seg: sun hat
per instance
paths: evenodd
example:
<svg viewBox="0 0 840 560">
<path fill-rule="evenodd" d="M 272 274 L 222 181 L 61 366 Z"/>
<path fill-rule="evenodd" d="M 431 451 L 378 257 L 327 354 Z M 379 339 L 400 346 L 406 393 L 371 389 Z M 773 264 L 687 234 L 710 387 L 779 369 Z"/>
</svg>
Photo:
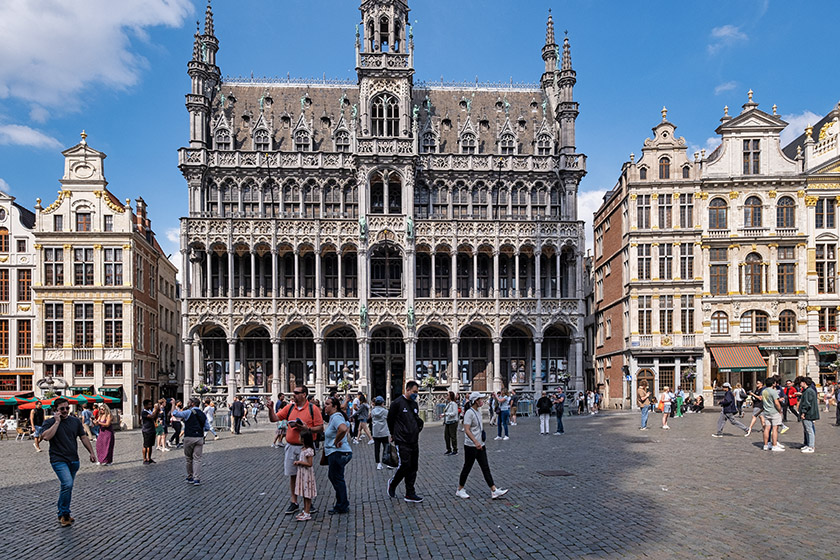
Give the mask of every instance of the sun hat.
<svg viewBox="0 0 840 560">
<path fill-rule="evenodd" d="M 469 398 L 470 403 L 473 403 L 484 396 L 481 392 L 474 391 L 470 393 Z"/>
</svg>

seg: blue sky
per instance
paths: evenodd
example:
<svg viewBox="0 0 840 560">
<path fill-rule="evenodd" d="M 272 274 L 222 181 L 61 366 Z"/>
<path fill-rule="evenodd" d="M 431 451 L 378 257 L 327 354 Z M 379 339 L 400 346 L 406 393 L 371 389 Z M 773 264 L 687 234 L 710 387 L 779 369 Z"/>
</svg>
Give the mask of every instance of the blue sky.
<svg viewBox="0 0 840 560">
<path fill-rule="evenodd" d="M 548 9 L 552 7 L 559 39 L 568 29 L 578 82 L 574 93 L 581 112 L 577 122 L 577 149 L 588 156 L 588 174 L 581 184 L 580 217 L 589 221 L 605 190 L 613 186 L 622 163 L 640 150 L 665 105 L 690 151 L 715 145 L 714 132 L 726 104 L 737 113 L 751 88 L 764 111 L 777 104 L 780 115 L 792 124 L 784 134 L 792 139 L 840 100 L 840 78 L 834 67 L 836 23 L 840 18 L 840 3 L 825 0 L 799 3 L 763 0 L 689 2 L 643 1 L 593 1 L 413 0 L 411 17 L 415 24 L 416 80 L 538 81 L 544 67 L 540 57 Z M 183 102 L 190 85 L 186 72 L 196 18 L 203 20 L 204 0 L 0 0 L 0 188 L 31 208 L 38 196 L 48 204 L 54 199 L 63 170 L 61 150 L 76 144 L 84 128 L 91 146 L 107 154 L 106 173 L 110 188 L 120 199 L 142 196 L 149 205 L 154 227 L 166 251 L 177 254 L 178 218 L 186 212 L 186 185 L 177 167 L 177 148 L 187 143 L 188 118 Z M 220 41 L 219 64 L 224 75 L 354 78 L 354 28 L 359 16 L 357 0 L 214 0 L 216 33 Z"/>
</svg>

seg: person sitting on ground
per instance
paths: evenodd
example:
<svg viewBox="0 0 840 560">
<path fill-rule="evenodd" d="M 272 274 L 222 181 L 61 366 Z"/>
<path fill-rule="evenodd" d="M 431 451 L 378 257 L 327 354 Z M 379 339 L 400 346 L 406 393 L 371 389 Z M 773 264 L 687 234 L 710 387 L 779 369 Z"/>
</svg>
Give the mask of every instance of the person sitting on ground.
<svg viewBox="0 0 840 560">
<path fill-rule="evenodd" d="M 698 395 L 693 403 L 691 408 L 692 412 L 697 413 L 701 413 L 704 408 L 704 400 L 702 395 Z"/>
</svg>

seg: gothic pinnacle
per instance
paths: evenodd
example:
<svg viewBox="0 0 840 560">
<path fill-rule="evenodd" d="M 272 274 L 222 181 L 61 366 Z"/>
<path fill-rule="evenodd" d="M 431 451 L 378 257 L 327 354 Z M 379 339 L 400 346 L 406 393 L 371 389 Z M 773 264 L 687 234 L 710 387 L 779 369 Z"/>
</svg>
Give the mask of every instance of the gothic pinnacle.
<svg viewBox="0 0 840 560">
<path fill-rule="evenodd" d="M 564 39 L 562 60 L 561 67 L 561 71 L 568 71 L 572 70 L 571 54 L 570 49 L 570 43 L 567 35 Z"/>
<path fill-rule="evenodd" d="M 547 23 L 546 38 L 546 45 L 555 45 L 555 38 L 554 25 L 553 18 L 551 14 L 551 9 L 549 9 L 549 14 Z"/>
<path fill-rule="evenodd" d="M 200 22 L 196 20 L 196 31 L 194 37 L 193 60 L 197 61 L 201 59 L 200 28 Z"/>
<path fill-rule="evenodd" d="M 211 3 L 211 0 L 208 0 L 205 15 L 205 25 L 204 34 L 208 36 L 214 36 L 214 30 L 213 15 Z"/>
</svg>

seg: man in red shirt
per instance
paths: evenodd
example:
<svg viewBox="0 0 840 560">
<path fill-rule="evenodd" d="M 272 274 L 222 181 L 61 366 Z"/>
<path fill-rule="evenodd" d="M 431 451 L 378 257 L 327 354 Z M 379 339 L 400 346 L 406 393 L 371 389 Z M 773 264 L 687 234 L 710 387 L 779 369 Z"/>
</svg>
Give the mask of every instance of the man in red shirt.
<svg viewBox="0 0 840 560">
<path fill-rule="evenodd" d="M 787 380 L 783 392 L 785 396 L 785 402 L 783 405 L 783 421 L 787 422 L 787 414 L 789 409 L 793 411 L 796 417 L 797 423 L 801 421 L 799 416 L 796 412 L 798 403 L 798 399 L 801 394 L 793 384 L 792 380 Z"/>
<path fill-rule="evenodd" d="M 308 401 L 308 389 L 303 386 L 296 386 L 293 392 L 293 402 L 275 413 L 273 402 L 269 401 L 267 406 L 271 422 L 278 422 L 284 420 L 288 421 L 286 436 L 284 467 L 284 474 L 290 477 L 290 484 L 291 502 L 286 511 L 285 515 L 290 515 L 299 510 L 298 499 L 295 490 L 297 468 L 295 463 L 299 458 L 302 447 L 301 442 L 301 429 L 308 428 L 313 434 L 323 432 L 323 420 L 320 409 Z"/>
</svg>

